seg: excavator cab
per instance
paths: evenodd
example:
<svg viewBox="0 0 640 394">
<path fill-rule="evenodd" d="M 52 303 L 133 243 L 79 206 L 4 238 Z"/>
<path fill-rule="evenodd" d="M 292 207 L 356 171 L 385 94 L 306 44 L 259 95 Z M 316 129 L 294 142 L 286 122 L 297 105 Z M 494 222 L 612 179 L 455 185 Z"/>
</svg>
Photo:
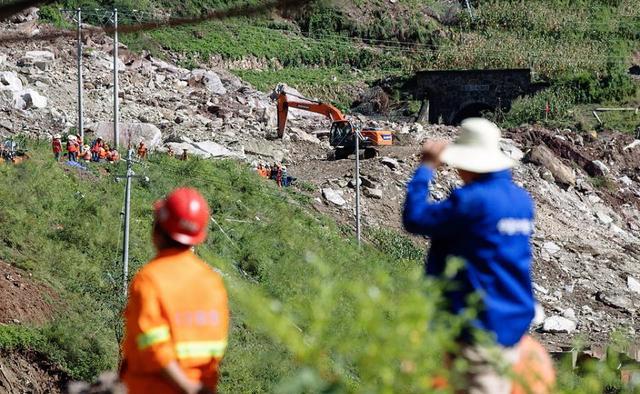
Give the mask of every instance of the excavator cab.
<svg viewBox="0 0 640 394">
<path fill-rule="evenodd" d="M 329 142 L 332 147 L 336 147 L 351 146 L 355 144 L 354 136 L 354 132 L 352 124 L 347 120 L 333 122 L 331 126 L 330 133 Z"/>
</svg>

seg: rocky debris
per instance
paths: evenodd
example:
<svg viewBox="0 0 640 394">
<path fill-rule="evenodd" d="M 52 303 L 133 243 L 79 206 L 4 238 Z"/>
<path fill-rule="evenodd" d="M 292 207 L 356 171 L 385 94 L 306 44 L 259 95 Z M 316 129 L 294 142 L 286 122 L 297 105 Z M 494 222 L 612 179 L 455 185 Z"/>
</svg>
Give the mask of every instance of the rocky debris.
<svg viewBox="0 0 640 394">
<path fill-rule="evenodd" d="M 609 224 L 613 223 L 614 219 L 601 210 L 597 210 L 595 213 L 596 216 L 601 223 L 605 225 L 609 225 Z"/>
<path fill-rule="evenodd" d="M 18 62 L 18 66 L 23 67 L 35 67 L 39 69 L 44 71 L 48 70 L 55 59 L 55 56 L 53 52 L 40 50 L 30 51 L 26 52 L 22 58 Z"/>
<path fill-rule="evenodd" d="M 567 318 L 562 316 L 555 315 L 546 318 L 543 324 L 542 331 L 550 333 L 571 333 L 576 330 L 577 326 L 576 322 Z"/>
<path fill-rule="evenodd" d="M 631 312 L 636 309 L 633 302 L 630 298 L 623 294 L 618 292 L 598 292 L 596 295 L 596 299 L 607 305 L 611 307 L 616 308 L 623 310 L 627 312 Z"/>
<path fill-rule="evenodd" d="M 288 134 L 293 142 L 308 142 L 316 144 L 321 144 L 320 140 L 317 136 L 307 133 L 298 127 L 292 127 L 288 129 Z"/>
<path fill-rule="evenodd" d="M 561 250 L 561 247 L 556 244 L 555 242 L 551 241 L 546 241 L 548 242 L 544 242 L 543 247 L 542 247 L 544 251 L 551 255 L 553 255 L 557 253 Z"/>
<path fill-rule="evenodd" d="M 610 172 L 610 171 L 609 167 L 599 160 L 593 160 L 592 163 L 595 167 L 599 169 L 599 170 L 602 174 L 606 174 Z"/>
<path fill-rule="evenodd" d="M 340 207 L 345 206 L 346 202 L 339 192 L 331 188 L 323 188 L 322 191 L 322 195 L 325 200 L 335 205 Z"/>
<path fill-rule="evenodd" d="M 383 191 L 380 189 L 374 189 L 366 187 L 363 190 L 363 194 L 367 197 L 377 199 L 381 199 L 383 195 Z"/>
<path fill-rule="evenodd" d="M 17 91 L 13 93 L 13 102 L 14 108 L 18 109 L 25 110 L 32 108 L 37 108 L 41 109 L 47 107 L 47 98 L 41 95 L 36 91 L 32 89 L 24 89 L 26 90 Z"/>
<path fill-rule="evenodd" d="M 13 15 L 10 20 L 13 23 L 23 23 L 38 20 L 39 18 L 39 9 L 36 7 L 30 7 L 20 12 Z"/>
<path fill-rule="evenodd" d="M 628 145 L 624 147 L 624 149 L 625 151 L 634 149 L 635 148 L 640 146 L 640 139 L 636 139 Z"/>
<path fill-rule="evenodd" d="M 92 383 L 82 382 L 72 382 L 68 385 L 67 394 L 126 394 L 127 390 L 125 385 L 119 381 L 118 375 L 113 372 L 110 371 L 101 373 L 96 382 Z"/>
<path fill-rule="evenodd" d="M 189 155 L 195 155 L 204 158 L 218 159 L 223 158 L 245 159 L 244 153 L 232 151 L 223 146 L 212 141 L 201 141 L 199 142 L 172 142 L 167 144 L 175 153 L 177 155 L 181 155 L 186 150 Z"/>
<path fill-rule="evenodd" d="M 136 146 L 143 140 L 147 147 L 152 150 L 156 149 L 162 145 L 162 133 L 155 125 L 147 123 L 139 123 L 123 122 L 119 124 L 119 141 L 121 145 L 125 146 L 129 145 Z M 114 126 L 113 122 L 98 122 L 96 123 L 87 125 L 86 131 L 93 132 L 95 138 L 100 138 L 113 144 L 114 134 Z"/>
<path fill-rule="evenodd" d="M 576 177 L 571 168 L 566 165 L 547 147 L 541 144 L 533 148 L 529 154 L 528 160 L 534 163 L 544 167 L 550 171 L 556 181 L 561 184 L 573 186 L 576 184 Z"/>
<path fill-rule="evenodd" d="M 388 167 L 393 170 L 394 170 L 400 167 L 399 162 L 395 159 L 388 157 L 383 157 L 380 161 L 380 162 Z"/>
<path fill-rule="evenodd" d="M 223 95 L 227 93 L 227 91 L 224 86 L 219 76 L 215 72 L 202 69 L 195 69 L 190 72 L 187 78 L 187 80 L 190 86 L 198 86 L 199 83 L 204 86 L 209 92 L 214 93 L 219 95 Z"/>
<path fill-rule="evenodd" d="M 0 72 L 0 91 L 7 91 L 12 92 L 19 91 L 23 89 L 23 84 L 22 82 L 15 72 L 3 71 L 5 72 Z"/>
<path fill-rule="evenodd" d="M 519 161 L 523 159 L 525 155 L 523 151 L 517 147 L 514 141 L 510 139 L 503 138 L 500 142 L 500 147 L 504 154 L 511 158 L 511 159 L 515 161 Z"/>
<path fill-rule="evenodd" d="M 634 278 L 630 276 L 628 276 L 627 279 L 627 286 L 630 291 L 640 294 L 640 281 L 639 281 Z"/>
</svg>

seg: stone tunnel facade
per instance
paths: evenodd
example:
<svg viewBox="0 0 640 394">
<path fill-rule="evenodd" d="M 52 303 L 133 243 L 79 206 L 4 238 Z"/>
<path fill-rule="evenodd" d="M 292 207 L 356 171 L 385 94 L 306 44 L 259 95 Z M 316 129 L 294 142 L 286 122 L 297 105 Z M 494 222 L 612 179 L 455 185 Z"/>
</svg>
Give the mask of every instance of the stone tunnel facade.
<svg viewBox="0 0 640 394">
<path fill-rule="evenodd" d="M 456 70 L 426 71 L 418 72 L 413 82 L 413 98 L 424 101 L 419 117 L 421 121 L 427 120 L 431 123 L 458 124 L 467 117 L 478 116 L 485 110 L 494 110 L 498 108 L 509 110 L 513 100 L 520 96 L 530 94 L 540 88 L 531 83 L 531 71 L 527 69 L 499 69 L 495 70 Z"/>
</svg>

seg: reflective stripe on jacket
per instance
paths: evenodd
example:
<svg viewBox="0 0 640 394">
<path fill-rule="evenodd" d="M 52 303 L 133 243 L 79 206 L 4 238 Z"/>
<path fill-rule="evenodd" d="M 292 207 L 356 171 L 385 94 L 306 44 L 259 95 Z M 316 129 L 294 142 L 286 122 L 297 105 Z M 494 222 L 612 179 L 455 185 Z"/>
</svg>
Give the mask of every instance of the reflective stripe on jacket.
<svg viewBox="0 0 640 394">
<path fill-rule="evenodd" d="M 451 312 L 459 313 L 465 309 L 467 296 L 475 292 L 481 296 L 482 304 L 475 325 L 495 334 L 497 342 L 505 346 L 511 346 L 518 342 L 527 330 L 534 315 L 534 303 L 531 274 L 532 251 L 530 244 L 534 215 L 533 203 L 527 192 L 513 183 L 509 170 L 486 174 L 479 179 L 452 192 L 448 199 L 438 202 L 428 202 L 429 185 L 433 177 L 433 169 L 421 165 L 408 185 L 403 217 L 404 227 L 411 233 L 429 236 L 432 241 L 426 265 L 426 275 L 438 277 L 443 274 L 448 258 L 455 256 L 463 259 L 466 266 L 456 274 L 457 289 L 446 293 Z"/>
<path fill-rule="evenodd" d="M 161 369 L 175 359 L 191 379 L 202 382 L 213 390 L 217 383 L 219 362 L 223 357 L 227 342 L 229 315 L 226 291 L 220 276 L 190 251 L 165 250 L 138 272 L 131 284 L 128 303 L 125 311 L 126 329 L 123 345 L 124 363 L 122 377 L 130 393 L 178 393 L 161 374 Z"/>
</svg>

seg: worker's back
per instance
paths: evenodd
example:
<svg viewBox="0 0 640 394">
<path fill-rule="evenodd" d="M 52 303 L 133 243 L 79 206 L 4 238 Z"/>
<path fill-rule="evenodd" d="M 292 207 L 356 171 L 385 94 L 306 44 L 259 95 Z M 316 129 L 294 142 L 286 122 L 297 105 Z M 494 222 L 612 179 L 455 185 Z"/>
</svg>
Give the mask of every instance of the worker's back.
<svg viewBox="0 0 640 394">
<path fill-rule="evenodd" d="M 189 250 L 168 249 L 160 252 L 157 257 L 139 271 L 132 283 L 130 298 L 125 312 L 127 333 L 123 345 L 125 363 L 122 375 L 130 393 L 178 393 L 178 389 L 162 378 L 161 369 L 175 359 L 191 380 L 203 382 L 206 387 L 213 389 L 217 383 L 219 363 L 226 347 L 229 317 L 226 292 L 219 274 L 215 272 Z"/>
</svg>

